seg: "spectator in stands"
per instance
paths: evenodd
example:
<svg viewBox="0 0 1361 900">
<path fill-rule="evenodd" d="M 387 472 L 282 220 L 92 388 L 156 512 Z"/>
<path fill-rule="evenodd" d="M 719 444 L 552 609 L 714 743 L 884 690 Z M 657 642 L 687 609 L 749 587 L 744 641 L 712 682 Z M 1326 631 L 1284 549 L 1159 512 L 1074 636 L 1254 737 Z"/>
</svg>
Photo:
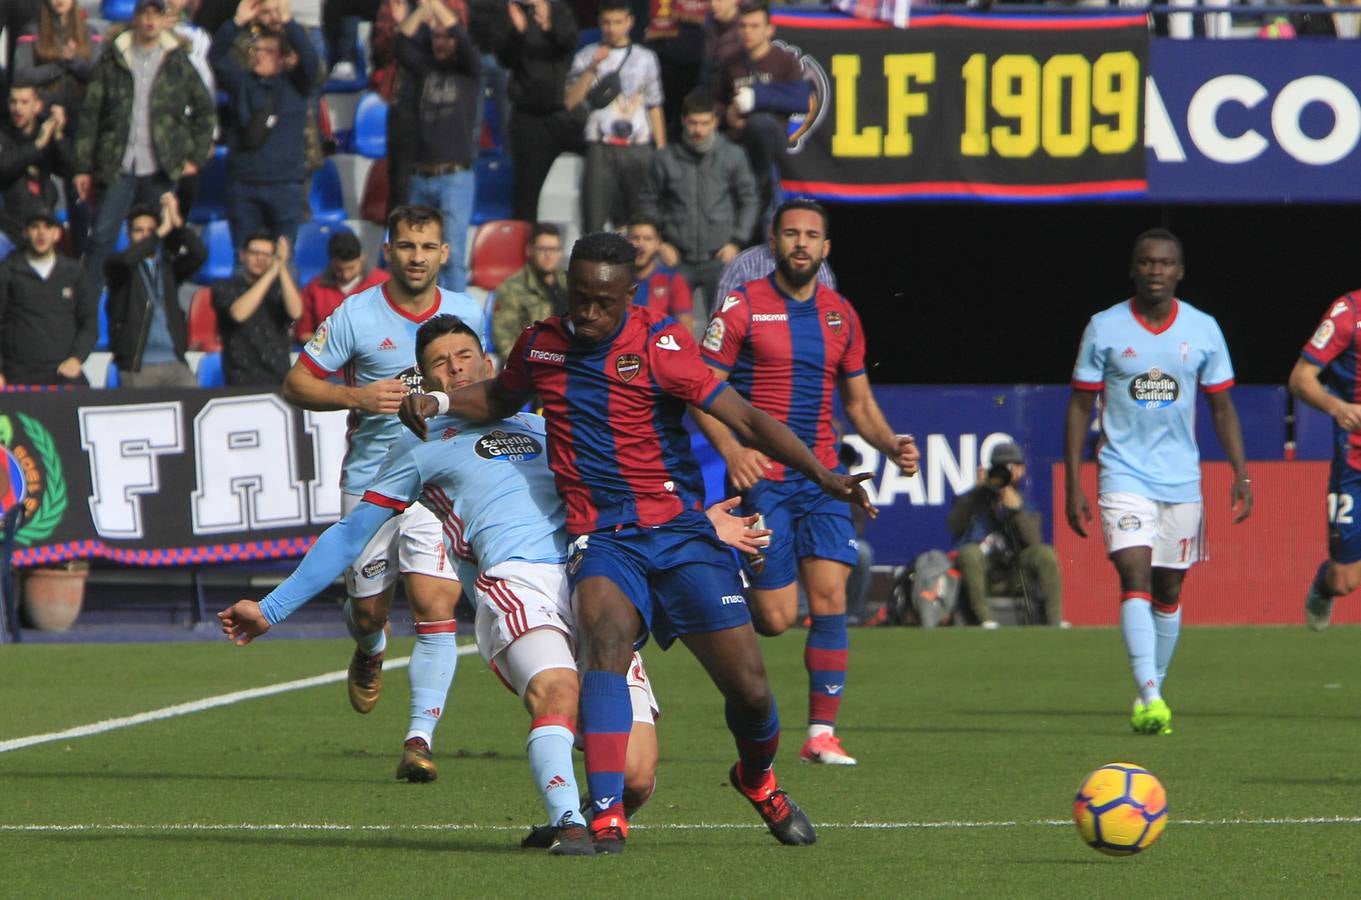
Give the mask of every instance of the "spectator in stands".
<svg viewBox="0 0 1361 900">
<path fill-rule="evenodd" d="M 24 384 L 88 385 L 81 367 L 98 339 L 98 295 L 82 272 L 81 264 L 55 252 L 61 229 L 50 210 L 33 206 L 25 217 L 25 247 L 0 263 L 0 386 Z"/>
<path fill-rule="evenodd" d="M 581 192 L 583 233 L 600 232 L 608 221 L 619 227 L 628 220 L 647 177 L 655 145 L 659 150 L 667 145 L 662 112 L 663 99 L 658 59 L 650 49 L 632 44 L 630 33 L 634 23 L 628 0 L 601 0 L 599 16 L 601 40 L 578 51 L 572 63 L 565 103 L 570 110 L 585 102 L 590 109 L 585 128 L 586 147 Z"/>
<path fill-rule="evenodd" d="M 223 359 L 225 379 L 228 385 L 281 386 L 290 365 L 290 335 L 293 323 L 303 314 L 301 298 L 288 266 L 290 243 L 284 238 L 275 238 L 267 232 L 261 231 L 247 236 L 240 252 L 241 271 L 230 279 L 219 282 L 212 287 L 212 303 L 217 315 L 223 343 Z"/>
<path fill-rule="evenodd" d="M 725 60 L 719 72 L 716 95 L 723 107 L 724 132 L 746 150 L 758 187 L 761 212 L 750 240 L 757 241 L 764 239 L 766 216 L 772 208 L 774 188 L 787 153 L 789 113 L 808 112 L 811 94 L 797 57 L 788 51 L 772 45 L 775 28 L 770 21 L 769 5 L 764 0 L 751 0 L 738 10 L 738 27 L 743 53 Z"/>
<path fill-rule="evenodd" d="M 209 57 L 212 42 L 211 33 L 193 22 L 187 9 L 188 0 L 165 0 L 168 20 L 172 23 L 172 31 L 184 42 L 191 62 L 198 73 L 210 95 L 216 98 L 217 85 Z M 187 214 L 187 210 L 181 206 L 180 214 Z"/>
<path fill-rule="evenodd" d="M 719 72 L 728 60 L 741 57 L 742 43 L 737 29 L 739 0 L 709 0 L 709 11 L 704 24 L 704 41 L 703 60 L 700 73 L 700 85 L 716 89 L 719 78 Z"/>
<path fill-rule="evenodd" d="M 293 330 L 296 342 L 305 343 L 314 335 L 317 328 L 347 297 L 388 280 L 389 276 L 385 269 L 368 269 L 360 241 L 350 230 L 342 230 L 333 234 L 328 243 L 329 266 L 303 288 L 301 294 L 302 312 Z"/>
<path fill-rule="evenodd" d="M 75 146 L 75 186 L 81 201 L 95 201 L 93 224 L 84 260 L 85 271 L 98 292 L 103 282 L 103 264 L 114 245 L 128 208 L 135 203 L 158 204 L 160 195 L 173 188 L 182 175 L 194 175 L 210 156 L 215 120 L 214 103 L 177 38 L 167 31 L 164 0 L 138 0 L 131 27 L 115 36 L 96 64 L 77 126 Z"/>
<path fill-rule="evenodd" d="M 438 208 L 444 219 L 444 236 L 451 250 L 439 276 L 440 287 L 461 293 L 467 287 L 466 253 L 467 233 L 475 197 L 473 124 L 481 97 L 480 82 L 481 55 L 457 15 L 440 0 L 420 0 L 398 29 L 397 53 L 403 79 L 413 86 L 418 114 L 417 127 L 398 138 L 409 146 L 412 168 L 407 196 L 410 203 Z"/>
<path fill-rule="evenodd" d="M 642 42 L 658 56 L 664 100 L 663 117 L 668 129 L 668 142 L 679 137 L 680 108 L 684 97 L 700 83 L 705 41 L 704 25 L 708 11 L 708 0 L 652 0 Z"/>
<path fill-rule="evenodd" d="M 16 247 L 24 243 L 24 224 L 28 212 L 34 208 L 53 209 L 58 199 L 58 192 L 53 176 L 69 177 L 72 173 L 70 144 L 65 137 L 66 122 L 64 106 L 56 105 L 45 111 L 43 102 L 34 87 L 15 85 L 9 91 L 9 118 L 0 128 L 0 198 L 4 199 L 0 213 L 0 228 Z"/>
<path fill-rule="evenodd" d="M 776 259 L 768 241 L 754 245 L 743 251 L 723 267 L 714 297 L 725 298 L 737 287 L 750 281 L 766 278 L 776 270 Z M 837 282 L 833 271 L 825 259 L 819 268 L 817 277 L 820 282 L 833 290 L 837 289 Z"/>
<path fill-rule="evenodd" d="M 108 289 L 107 312 L 111 352 L 118 367 L 121 387 L 196 387 L 197 381 L 184 356 L 187 345 L 186 315 L 179 302 L 179 289 L 207 259 L 207 250 L 193 230 L 186 227 L 175 193 L 167 192 L 160 198 L 159 208 L 143 205 L 133 207 L 127 219 L 128 247 L 110 256 L 104 265 Z"/>
<path fill-rule="evenodd" d="M 530 0 L 506 5 L 510 28 L 498 55 L 499 63 L 511 72 L 508 92 L 511 103 L 509 136 L 513 167 L 512 217 L 526 222 L 537 220 L 540 192 L 554 161 L 564 152 L 584 152 L 582 120 L 565 105 L 567 78 L 576 49 L 578 30 L 571 8 L 560 0 Z"/>
<path fill-rule="evenodd" d="M 567 312 L 566 271 L 562 264 L 563 244 L 560 229 L 555 224 L 541 222 L 534 225 L 529 242 L 529 259 L 526 265 L 509 276 L 496 289 L 492 325 L 492 331 L 495 348 L 503 355 L 511 349 L 522 331 L 531 324 Z"/>
<path fill-rule="evenodd" d="M 0 0 L 0 28 L 4 29 L 6 34 L 5 45 L 5 59 L 12 62 L 16 59 L 17 47 L 20 36 L 29 32 L 37 21 L 41 0 Z M 12 72 L 6 74 L 13 76 Z"/>
<path fill-rule="evenodd" d="M 659 250 L 663 263 L 676 269 L 710 306 L 722 267 L 737 255 L 758 214 L 756 188 L 745 154 L 718 132 L 713 97 L 701 87 L 686 97 L 683 106 L 683 138 L 680 145 L 669 146 L 657 154 L 639 198 L 638 212 L 660 223 L 663 242 Z"/>
<path fill-rule="evenodd" d="M 675 270 L 661 261 L 659 251 L 662 243 L 660 228 L 656 220 L 644 215 L 636 215 L 629 220 L 627 234 L 637 253 L 635 260 L 635 286 L 633 300 L 635 304 L 649 307 L 665 315 L 671 315 L 683 324 L 686 329 L 693 331 L 693 301 L 689 285 Z"/>
<path fill-rule="evenodd" d="M 994 447 L 988 468 L 979 467 L 977 487 L 957 497 L 946 519 L 955 545 L 962 592 L 975 619 L 986 629 L 998 628 L 987 603 L 988 596 L 1022 596 L 1027 606 L 1042 596 L 1048 624 L 1068 627 L 1062 618 L 1062 589 L 1057 558 L 1052 547 L 1043 542 L 1040 513 L 1026 506 L 1018 486 L 1025 474 L 1024 456 L 1019 446 L 1009 442 Z"/>
<path fill-rule="evenodd" d="M 293 244 L 306 203 L 304 127 L 319 64 L 318 57 L 303 27 L 291 18 L 287 4 L 280 1 L 281 34 L 260 29 L 250 46 L 251 62 L 247 71 L 232 57 L 232 48 L 242 30 L 255 21 L 260 7 L 260 0 L 241 0 L 234 18 L 222 25 L 214 36 L 210 58 L 237 125 L 231 139 L 227 212 L 235 247 L 242 248 L 246 235 L 264 230 Z"/>
<path fill-rule="evenodd" d="M 103 47 L 103 39 L 99 32 L 87 26 L 84 13 L 73 0 L 41 0 L 37 5 L 37 24 L 19 38 L 13 59 L 11 85 L 32 85 L 47 109 L 59 106 L 65 111 L 65 135 L 72 138 L 77 132 L 79 114 L 95 63 Z M 88 206 L 75 202 L 75 187 L 69 171 L 63 174 L 67 213 L 66 227 L 72 238 L 72 249 L 78 257 L 84 251 L 90 223 Z M 44 202 L 55 208 L 54 200 L 44 197 Z"/>
</svg>

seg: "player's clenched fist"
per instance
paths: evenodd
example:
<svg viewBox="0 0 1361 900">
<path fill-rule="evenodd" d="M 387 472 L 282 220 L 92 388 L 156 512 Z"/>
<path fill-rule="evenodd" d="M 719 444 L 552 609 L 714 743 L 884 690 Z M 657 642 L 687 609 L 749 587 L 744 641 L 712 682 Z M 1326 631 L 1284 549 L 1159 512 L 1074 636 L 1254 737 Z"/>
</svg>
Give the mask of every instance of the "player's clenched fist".
<svg viewBox="0 0 1361 900">
<path fill-rule="evenodd" d="M 356 389 L 356 398 L 360 409 L 368 413 L 389 414 L 398 412 L 403 399 L 408 394 L 408 387 L 399 379 L 393 378 L 370 382 Z"/>
<path fill-rule="evenodd" d="M 921 453 L 915 442 L 915 437 L 909 434 L 895 436 L 895 452 L 892 461 L 898 465 L 903 474 L 910 476 L 918 473 Z"/>
</svg>

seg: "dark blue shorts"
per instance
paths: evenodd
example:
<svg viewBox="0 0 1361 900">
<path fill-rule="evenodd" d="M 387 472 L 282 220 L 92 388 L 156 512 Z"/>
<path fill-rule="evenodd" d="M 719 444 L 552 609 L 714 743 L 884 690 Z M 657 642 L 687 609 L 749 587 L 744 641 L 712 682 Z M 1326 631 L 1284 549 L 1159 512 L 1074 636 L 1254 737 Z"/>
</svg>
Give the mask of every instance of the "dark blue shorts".
<svg viewBox="0 0 1361 900">
<path fill-rule="evenodd" d="M 744 557 L 743 565 L 753 588 L 776 589 L 796 582 L 798 560 L 814 557 L 855 565 L 858 558 L 857 542 L 849 505 L 824 493 L 817 485 L 800 475 L 794 475 L 784 481 L 762 481 L 744 494 L 742 509 L 745 514 L 760 513 L 773 533 L 762 563 Z"/>
<path fill-rule="evenodd" d="M 1348 465 L 1335 462 L 1330 471 L 1327 502 L 1329 557 L 1333 561 L 1344 565 L 1361 561 L 1361 472 Z"/>
<path fill-rule="evenodd" d="M 587 577 L 602 576 L 614 582 L 637 608 L 647 628 L 664 650 L 680 635 L 716 632 L 751 622 L 738 568 L 729 549 L 719 539 L 704 512 L 688 511 L 660 527 L 629 527 L 619 531 L 594 532 L 573 542 L 567 568 L 572 589 Z"/>
</svg>

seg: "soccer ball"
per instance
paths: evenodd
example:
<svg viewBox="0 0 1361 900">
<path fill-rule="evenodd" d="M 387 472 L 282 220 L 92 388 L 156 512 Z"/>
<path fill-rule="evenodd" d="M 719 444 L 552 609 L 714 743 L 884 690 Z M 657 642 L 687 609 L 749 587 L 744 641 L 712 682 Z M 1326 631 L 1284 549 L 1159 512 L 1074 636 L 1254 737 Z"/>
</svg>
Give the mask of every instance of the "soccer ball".
<svg viewBox="0 0 1361 900">
<path fill-rule="evenodd" d="M 1104 765 L 1089 774 L 1078 787 L 1073 806 L 1073 818 L 1080 836 L 1088 845 L 1107 855 L 1124 856 L 1138 853 L 1153 844 L 1161 836 L 1167 821 L 1167 805 L 1165 788 L 1154 775 L 1136 764 L 1118 762 Z"/>
</svg>

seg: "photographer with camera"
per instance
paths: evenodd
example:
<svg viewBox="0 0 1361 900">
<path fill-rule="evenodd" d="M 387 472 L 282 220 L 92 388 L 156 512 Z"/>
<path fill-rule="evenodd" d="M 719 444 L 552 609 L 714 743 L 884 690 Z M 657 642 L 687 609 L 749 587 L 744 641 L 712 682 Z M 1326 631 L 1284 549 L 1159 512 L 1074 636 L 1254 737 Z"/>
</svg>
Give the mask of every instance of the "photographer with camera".
<svg viewBox="0 0 1361 900">
<path fill-rule="evenodd" d="M 987 468 L 979 468 L 977 487 L 957 497 L 946 521 L 955 544 L 962 588 L 974 617 L 987 630 L 999 627 L 991 615 L 987 600 L 988 596 L 1020 596 L 1027 611 L 1042 597 L 1046 623 L 1068 628 L 1068 623 L 1062 620 L 1062 588 L 1057 559 L 1052 546 L 1043 543 L 1040 513 L 1026 505 L 1018 486 L 1025 475 L 1024 455 L 1019 445 L 1009 442 L 995 446 Z"/>
</svg>

